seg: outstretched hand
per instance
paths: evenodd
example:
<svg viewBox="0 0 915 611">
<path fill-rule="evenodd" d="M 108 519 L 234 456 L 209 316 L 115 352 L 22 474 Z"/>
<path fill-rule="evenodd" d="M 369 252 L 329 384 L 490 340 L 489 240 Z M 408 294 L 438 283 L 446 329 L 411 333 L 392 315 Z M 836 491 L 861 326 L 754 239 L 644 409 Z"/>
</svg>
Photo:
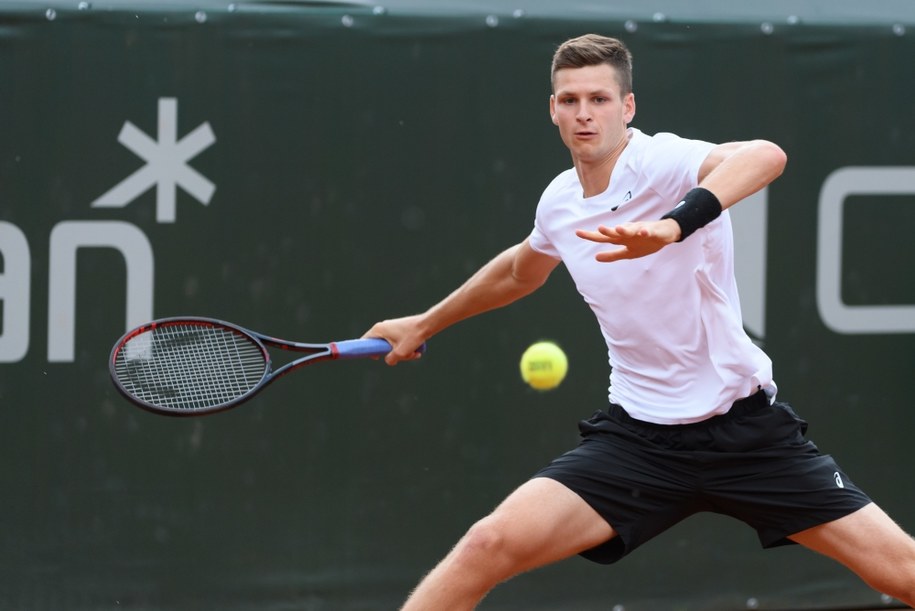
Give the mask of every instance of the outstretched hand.
<svg viewBox="0 0 915 611">
<path fill-rule="evenodd" d="M 611 262 L 626 259 L 633 259 L 646 256 L 655 253 L 665 246 L 678 240 L 680 236 L 680 228 L 678 223 L 670 218 L 656 221 L 638 222 L 630 222 L 610 227 L 602 225 L 595 230 L 576 230 L 576 235 L 580 238 L 594 242 L 612 244 L 620 247 L 600 252 L 594 257 L 601 262 Z"/>
</svg>

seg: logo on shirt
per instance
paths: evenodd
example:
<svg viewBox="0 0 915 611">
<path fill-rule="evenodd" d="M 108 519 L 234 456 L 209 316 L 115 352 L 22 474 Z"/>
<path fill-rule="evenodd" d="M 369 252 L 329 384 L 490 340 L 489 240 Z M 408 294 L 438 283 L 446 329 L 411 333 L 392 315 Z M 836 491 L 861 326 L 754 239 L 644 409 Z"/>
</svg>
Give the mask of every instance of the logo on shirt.
<svg viewBox="0 0 915 611">
<path fill-rule="evenodd" d="M 628 190 L 621 203 L 612 207 L 610 212 L 615 212 L 619 207 L 632 199 L 632 194 L 631 190 Z"/>
</svg>

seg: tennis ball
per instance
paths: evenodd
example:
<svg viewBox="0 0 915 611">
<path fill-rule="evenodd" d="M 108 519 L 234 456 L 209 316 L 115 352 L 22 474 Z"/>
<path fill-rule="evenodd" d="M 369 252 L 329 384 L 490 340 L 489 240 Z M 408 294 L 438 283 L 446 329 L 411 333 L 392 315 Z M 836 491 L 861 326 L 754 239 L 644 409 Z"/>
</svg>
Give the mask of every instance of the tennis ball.
<svg viewBox="0 0 915 611">
<path fill-rule="evenodd" d="M 558 386 L 564 378 L 568 369 L 568 363 L 566 355 L 560 347 L 551 341 L 540 341 L 529 346 L 522 355 L 520 363 L 521 378 L 533 388 L 539 390 L 550 390 Z"/>
</svg>

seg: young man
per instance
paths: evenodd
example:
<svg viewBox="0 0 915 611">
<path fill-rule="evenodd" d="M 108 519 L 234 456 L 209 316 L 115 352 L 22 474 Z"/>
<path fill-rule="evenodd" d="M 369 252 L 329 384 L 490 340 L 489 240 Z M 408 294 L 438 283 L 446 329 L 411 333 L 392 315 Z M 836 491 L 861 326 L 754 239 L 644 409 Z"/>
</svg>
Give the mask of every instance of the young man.
<svg viewBox="0 0 915 611">
<path fill-rule="evenodd" d="M 706 510 L 732 515 L 756 529 L 764 547 L 796 542 L 845 564 L 874 589 L 915 605 L 915 542 L 849 480 L 833 460 L 804 438 L 806 424 L 784 403 L 777 402 L 770 359 L 749 340 L 742 327 L 732 263 L 733 244 L 727 208 L 769 184 L 782 173 L 787 158 L 778 146 L 762 140 L 715 145 L 666 134 L 648 136 L 628 126 L 635 114 L 630 53 L 620 41 L 590 34 L 563 43 L 553 57 L 550 113 L 575 166 L 556 177 L 542 195 L 530 237 L 498 255 L 449 296 L 422 314 L 377 323 L 366 335 L 386 338 L 394 345 L 387 364 L 417 357 L 413 350 L 430 337 L 458 321 L 513 302 L 539 288 L 561 260 L 598 319 L 613 364 L 608 407 L 580 424 L 582 442 L 509 495 L 490 515 L 477 522 L 412 594 L 403 609 L 422 611 L 470 610 L 497 584 L 517 574 L 577 554 L 601 563 L 615 562 L 646 541 L 693 513 Z"/>
</svg>

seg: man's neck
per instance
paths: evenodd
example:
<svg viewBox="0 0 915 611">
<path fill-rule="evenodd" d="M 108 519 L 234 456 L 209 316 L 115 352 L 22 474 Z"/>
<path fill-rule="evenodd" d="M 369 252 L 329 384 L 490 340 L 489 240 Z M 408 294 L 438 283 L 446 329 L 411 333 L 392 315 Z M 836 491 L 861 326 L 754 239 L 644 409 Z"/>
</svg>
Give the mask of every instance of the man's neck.
<svg viewBox="0 0 915 611">
<path fill-rule="evenodd" d="M 606 191 L 609 187 L 611 176 L 615 166 L 629 142 L 629 138 L 625 137 L 616 148 L 603 158 L 595 160 L 572 159 L 583 190 L 583 197 L 587 198 L 598 195 Z"/>
</svg>

